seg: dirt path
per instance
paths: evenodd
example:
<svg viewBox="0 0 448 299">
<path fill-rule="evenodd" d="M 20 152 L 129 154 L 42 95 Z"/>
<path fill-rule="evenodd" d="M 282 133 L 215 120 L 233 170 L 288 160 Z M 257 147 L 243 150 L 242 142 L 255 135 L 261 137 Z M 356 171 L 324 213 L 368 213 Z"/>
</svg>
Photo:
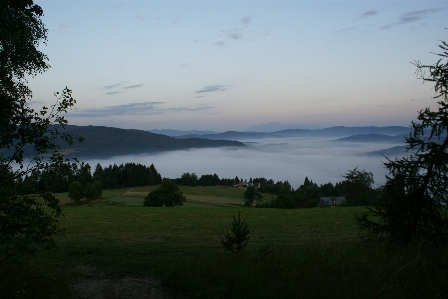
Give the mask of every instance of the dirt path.
<svg viewBox="0 0 448 299">
<path fill-rule="evenodd" d="M 85 266 L 78 266 L 75 270 L 87 278 L 78 279 L 71 284 L 72 298 L 77 299 L 134 299 L 186 299 L 186 297 L 176 292 L 163 288 L 158 280 L 150 277 L 136 277 L 112 278 L 102 277 L 102 274 L 93 267 Z"/>
<path fill-rule="evenodd" d="M 128 190 L 122 194 L 122 196 L 126 195 L 128 193 L 134 189 L 135 188 L 132 188 Z"/>
</svg>

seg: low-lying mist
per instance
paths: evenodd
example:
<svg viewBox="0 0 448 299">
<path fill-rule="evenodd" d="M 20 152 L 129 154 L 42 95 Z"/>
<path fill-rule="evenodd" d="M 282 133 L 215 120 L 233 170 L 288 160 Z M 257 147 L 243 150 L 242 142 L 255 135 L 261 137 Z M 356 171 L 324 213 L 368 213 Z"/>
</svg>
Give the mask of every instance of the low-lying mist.
<svg viewBox="0 0 448 299">
<path fill-rule="evenodd" d="M 166 152 L 155 154 L 149 154 L 117 156 L 106 159 L 89 159 L 83 160 L 93 167 L 98 163 L 105 167 L 111 164 L 120 164 L 130 162 L 143 164 L 148 166 L 153 163 L 162 177 L 177 178 L 186 172 L 195 173 L 199 177 L 204 174 L 216 174 L 221 178 L 233 178 L 237 176 L 244 179 L 263 177 L 277 181 L 283 181 L 288 180 L 294 188 L 300 187 L 306 176 L 318 184 L 330 182 L 335 183 L 343 180 L 342 175 L 355 168 L 373 173 L 376 185 L 384 184 L 387 171 L 381 163 L 387 160 L 381 156 L 364 156 L 365 153 L 396 146 L 396 144 L 378 143 L 360 143 L 334 142 L 327 138 L 311 138 L 295 137 L 293 138 L 273 138 L 246 140 L 240 140 L 248 145 L 244 148 L 217 148 L 197 149 Z"/>
</svg>

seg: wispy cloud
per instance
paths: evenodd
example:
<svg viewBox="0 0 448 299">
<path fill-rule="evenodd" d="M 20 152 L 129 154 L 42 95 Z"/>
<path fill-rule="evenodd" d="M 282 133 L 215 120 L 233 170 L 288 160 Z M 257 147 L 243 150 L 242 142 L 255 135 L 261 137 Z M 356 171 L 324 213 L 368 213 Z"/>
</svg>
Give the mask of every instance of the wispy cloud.
<svg viewBox="0 0 448 299">
<path fill-rule="evenodd" d="M 246 17 L 241 18 L 240 23 L 241 21 L 241 25 L 247 25 L 251 23 L 251 18 L 250 16 L 246 16 Z"/>
<path fill-rule="evenodd" d="M 106 92 L 107 95 L 111 95 L 121 93 L 118 91 L 112 91 L 110 92 Z"/>
<path fill-rule="evenodd" d="M 124 86 L 123 89 L 132 89 L 144 86 L 143 84 L 138 84 L 136 85 Z"/>
<path fill-rule="evenodd" d="M 176 15 L 173 21 L 172 20 L 172 24 L 175 24 L 179 22 L 179 21 L 184 19 L 184 17 L 179 15 Z"/>
<path fill-rule="evenodd" d="M 434 8 L 432 9 L 427 9 L 410 12 L 402 14 L 399 16 L 399 20 L 396 22 L 380 27 L 380 29 L 387 29 L 400 25 L 408 24 L 409 23 L 414 22 L 427 18 L 432 14 L 434 14 L 442 10 L 441 8 Z"/>
<path fill-rule="evenodd" d="M 111 89 L 119 86 L 127 82 L 125 81 L 124 81 L 114 84 L 102 87 L 102 89 Z"/>
<path fill-rule="evenodd" d="M 30 100 L 30 105 L 43 105 L 46 103 L 43 101 L 32 100 L 31 102 Z"/>
<path fill-rule="evenodd" d="M 233 39 L 234 40 L 238 40 L 242 38 L 243 37 L 241 33 L 240 34 L 240 30 L 235 28 L 236 29 L 231 29 L 223 32 L 227 38 Z"/>
<path fill-rule="evenodd" d="M 341 29 L 334 31 L 334 33 L 341 33 L 355 30 L 359 28 L 359 26 L 352 26 L 354 27 L 349 27 Z"/>
<path fill-rule="evenodd" d="M 207 86 L 203 88 L 202 89 L 195 92 L 196 94 L 199 93 L 213 92 L 218 91 L 225 91 L 227 90 L 227 86 L 225 85 L 220 85 L 216 84 L 216 85 Z"/>
<path fill-rule="evenodd" d="M 81 110 L 75 110 L 69 114 L 73 116 L 84 117 L 98 117 L 102 116 L 123 115 L 149 114 L 153 114 L 154 111 L 157 105 L 163 104 L 165 102 L 144 102 L 142 103 L 131 103 L 122 105 L 110 106 L 102 108 L 89 109 Z"/>
<path fill-rule="evenodd" d="M 134 115 L 152 115 L 161 114 L 170 111 L 181 112 L 183 111 L 192 112 L 205 110 L 214 108 L 212 106 L 190 107 L 159 108 L 159 105 L 166 104 L 163 102 L 145 102 L 141 103 L 131 103 L 123 105 L 118 105 L 105 107 L 101 108 L 80 110 L 74 110 L 70 112 L 70 116 L 81 117 L 102 117 L 111 116 Z"/>
<path fill-rule="evenodd" d="M 226 47 L 227 46 L 225 42 L 223 41 L 219 41 L 213 44 L 216 46 L 219 47 Z"/>
<path fill-rule="evenodd" d="M 364 13 L 362 15 L 363 18 L 371 17 L 379 14 L 378 13 L 376 10 L 370 10 L 368 11 L 367 11 Z"/>
</svg>

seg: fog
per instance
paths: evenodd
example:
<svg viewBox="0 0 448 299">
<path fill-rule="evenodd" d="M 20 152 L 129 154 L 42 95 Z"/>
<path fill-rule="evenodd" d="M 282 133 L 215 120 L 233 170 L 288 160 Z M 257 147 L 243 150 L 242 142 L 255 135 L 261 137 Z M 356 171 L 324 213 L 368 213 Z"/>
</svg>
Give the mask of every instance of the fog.
<svg viewBox="0 0 448 299">
<path fill-rule="evenodd" d="M 162 177 L 176 178 L 181 176 L 184 172 L 196 173 L 199 177 L 204 174 L 216 174 L 221 178 L 233 178 L 237 176 L 244 179 L 263 177 L 277 181 L 283 181 L 288 180 L 295 189 L 303 183 L 306 176 L 318 184 L 330 182 L 335 183 L 343 180 L 341 176 L 356 167 L 360 170 L 365 170 L 373 173 L 376 186 L 384 183 L 387 171 L 382 164 L 386 159 L 381 156 L 364 156 L 365 153 L 395 146 L 397 144 L 377 143 L 357 143 L 335 142 L 328 138 L 312 138 L 294 137 L 292 138 L 272 138 L 248 140 L 240 140 L 248 146 L 243 148 L 218 148 L 196 149 L 149 154 L 117 156 L 106 159 L 87 159 L 83 160 L 91 165 L 93 170 L 98 162 L 104 167 L 113 164 L 118 164 L 130 162 L 143 164 L 148 166 L 153 163 Z"/>
</svg>

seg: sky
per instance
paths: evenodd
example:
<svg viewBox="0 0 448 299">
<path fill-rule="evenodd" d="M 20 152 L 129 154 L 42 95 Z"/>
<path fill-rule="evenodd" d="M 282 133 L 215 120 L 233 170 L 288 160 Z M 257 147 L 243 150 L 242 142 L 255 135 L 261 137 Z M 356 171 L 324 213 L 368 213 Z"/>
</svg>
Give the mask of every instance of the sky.
<svg viewBox="0 0 448 299">
<path fill-rule="evenodd" d="M 293 124 L 313 124 L 321 126 L 383 126 L 394 125 L 409 126 L 419 110 L 435 104 L 433 86 L 418 79 L 412 62 L 418 60 L 426 64 L 434 64 L 439 58 L 431 52 L 439 53 L 440 40 L 448 41 L 448 3 L 444 1 L 116 1 L 109 0 L 96 1 L 34 1 L 45 11 L 42 19 L 48 30 L 48 43 L 39 47 L 49 58 L 50 70 L 28 80 L 33 93 L 33 106 L 54 104 L 53 93 L 69 86 L 77 103 L 67 115 L 68 123 L 76 125 L 99 125 L 130 129 L 161 129 L 226 131 L 231 130 L 243 131 L 252 125 L 273 122 Z"/>
</svg>

